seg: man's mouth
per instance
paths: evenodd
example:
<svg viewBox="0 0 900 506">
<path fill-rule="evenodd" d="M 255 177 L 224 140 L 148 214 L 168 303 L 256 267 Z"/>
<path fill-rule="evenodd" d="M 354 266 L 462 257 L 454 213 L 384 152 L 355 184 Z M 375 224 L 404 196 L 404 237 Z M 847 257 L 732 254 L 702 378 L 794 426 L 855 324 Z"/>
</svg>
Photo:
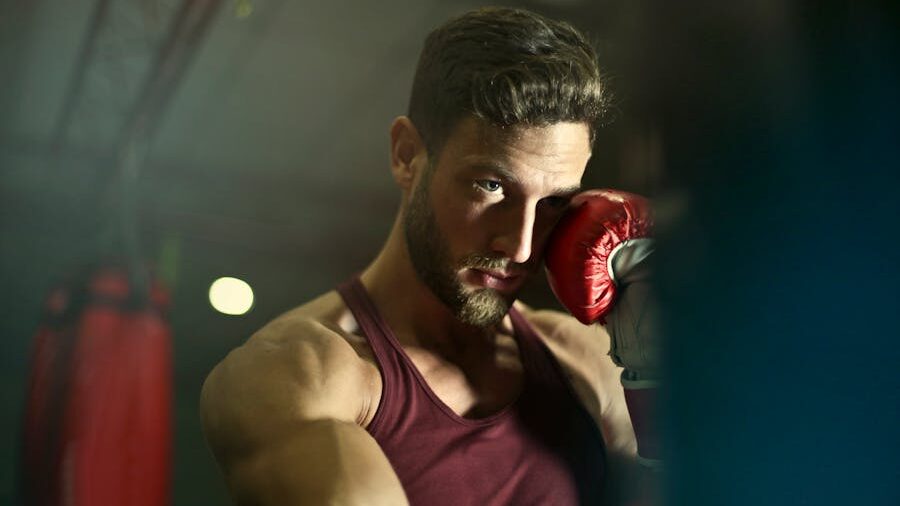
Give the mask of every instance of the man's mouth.
<svg viewBox="0 0 900 506">
<path fill-rule="evenodd" d="M 514 271 L 491 269 L 469 268 L 463 271 L 462 276 L 464 282 L 468 284 L 486 288 L 490 288 L 504 294 L 511 294 L 516 292 L 522 285 L 526 279 L 525 273 L 520 271 Z"/>
</svg>

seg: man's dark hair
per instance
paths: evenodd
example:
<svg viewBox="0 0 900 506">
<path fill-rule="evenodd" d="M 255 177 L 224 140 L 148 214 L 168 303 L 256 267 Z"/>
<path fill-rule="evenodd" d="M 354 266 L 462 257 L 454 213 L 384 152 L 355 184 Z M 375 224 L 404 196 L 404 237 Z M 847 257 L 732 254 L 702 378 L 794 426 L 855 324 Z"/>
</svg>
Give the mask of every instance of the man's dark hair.
<svg viewBox="0 0 900 506">
<path fill-rule="evenodd" d="M 585 122 L 591 129 L 591 139 L 608 106 L 609 97 L 597 62 L 596 53 L 585 37 L 569 24 L 552 20 L 528 11 L 508 8 L 484 8 L 465 14 L 438 27 L 427 36 L 417 67 L 407 114 L 420 132 L 431 157 L 436 156 L 451 131 L 462 118 L 470 115 L 500 127 L 517 125 L 544 126 L 559 122 Z"/>
</svg>

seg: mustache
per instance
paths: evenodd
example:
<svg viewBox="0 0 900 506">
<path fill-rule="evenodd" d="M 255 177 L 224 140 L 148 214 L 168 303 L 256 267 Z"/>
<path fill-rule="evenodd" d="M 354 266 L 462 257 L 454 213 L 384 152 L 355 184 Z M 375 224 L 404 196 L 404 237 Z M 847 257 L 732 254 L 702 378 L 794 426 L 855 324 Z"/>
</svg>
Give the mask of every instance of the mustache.
<svg viewBox="0 0 900 506">
<path fill-rule="evenodd" d="M 475 253 L 465 256 L 460 262 L 460 268 L 469 268 L 506 271 L 515 274 L 524 274 L 534 270 L 534 262 L 520 263 L 511 262 L 508 258 L 496 257 Z"/>
</svg>

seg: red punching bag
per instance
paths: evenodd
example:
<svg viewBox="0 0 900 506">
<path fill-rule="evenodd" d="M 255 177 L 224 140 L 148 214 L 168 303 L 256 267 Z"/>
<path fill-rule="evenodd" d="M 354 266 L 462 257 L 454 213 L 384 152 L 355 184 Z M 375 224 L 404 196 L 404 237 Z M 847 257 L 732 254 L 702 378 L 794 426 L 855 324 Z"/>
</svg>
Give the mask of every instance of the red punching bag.
<svg viewBox="0 0 900 506">
<path fill-rule="evenodd" d="M 135 283 L 124 268 L 107 266 L 92 269 L 78 280 L 54 290 L 48 300 L 45 320 L 35 336 L 23 431 L 22 474 L 23 498 L 28 505 L 117 506 L 159 506 L 169 503 L 172 435 L 171 418 L 172 385 L 171 336 L 165 317 L 169 297 L 157 282 Z M 134 289 L 136 285 L 149 285 L 143 289 Z"/>
</svg>

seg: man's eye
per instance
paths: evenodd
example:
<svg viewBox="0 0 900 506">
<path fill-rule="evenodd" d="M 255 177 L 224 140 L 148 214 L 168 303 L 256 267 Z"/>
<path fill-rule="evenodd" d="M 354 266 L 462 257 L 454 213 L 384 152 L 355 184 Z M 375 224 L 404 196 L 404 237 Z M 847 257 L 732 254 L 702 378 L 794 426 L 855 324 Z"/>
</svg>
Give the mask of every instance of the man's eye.
<svg viewBox="0 0 900 506">
<path fill-rule="evenodd" d="M 493 180 L 478 180 L 474 182 L 478 188 L 485 191 L 489 193 L 494 193 L 500 190 L 502 186 L 500 182 Z"/>
</svg>

